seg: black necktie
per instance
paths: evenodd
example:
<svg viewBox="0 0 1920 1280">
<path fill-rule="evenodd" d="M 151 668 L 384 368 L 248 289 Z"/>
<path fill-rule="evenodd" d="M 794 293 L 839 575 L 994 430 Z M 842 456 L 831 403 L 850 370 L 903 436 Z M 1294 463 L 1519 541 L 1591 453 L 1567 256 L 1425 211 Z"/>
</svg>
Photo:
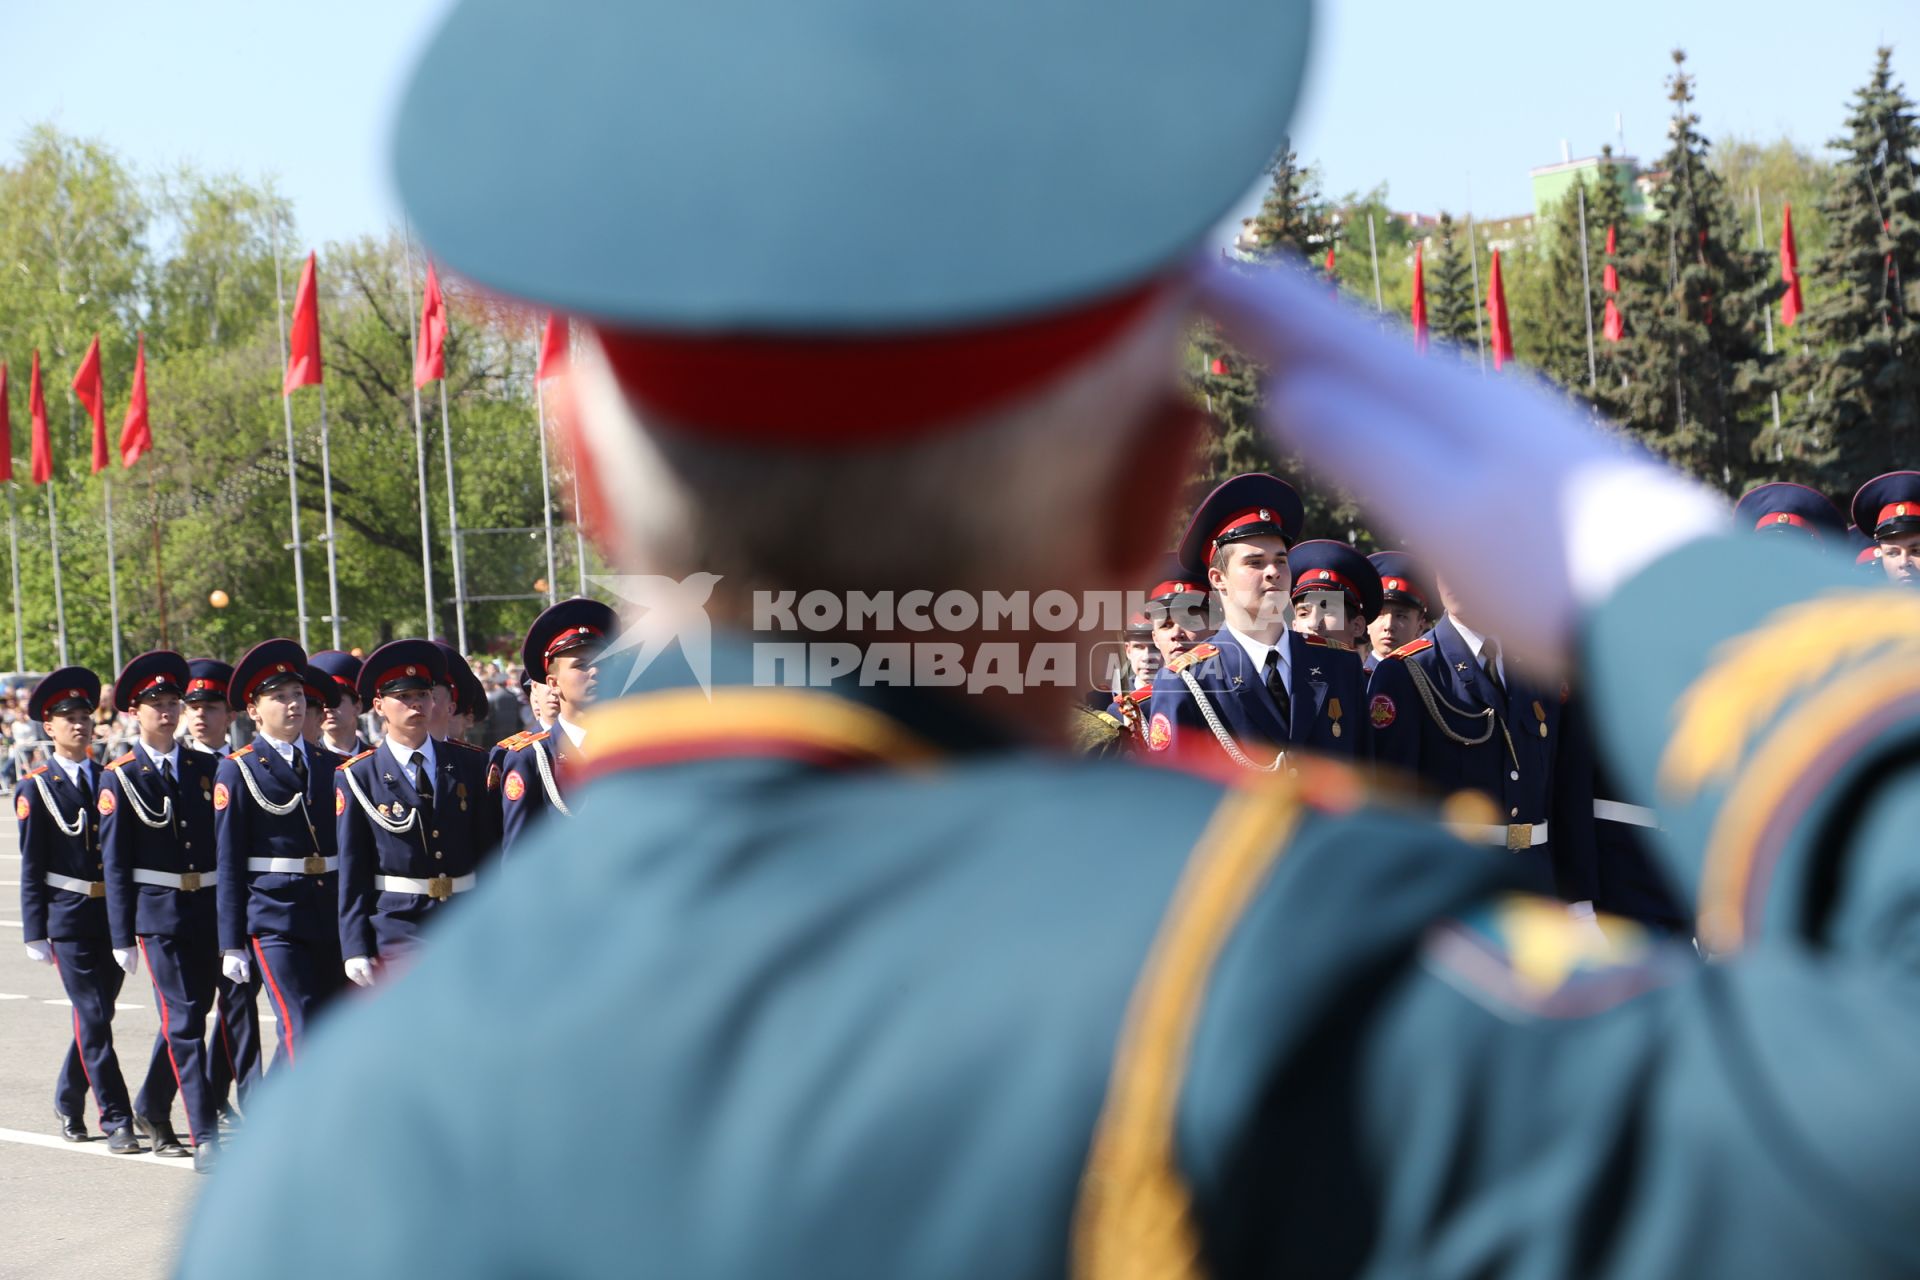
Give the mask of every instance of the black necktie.
<svg viewBox="0 0 1920 1280">
<path fill-rule="evenodd" d="M 1498 642 L 1490 638 L 1485 641 L 1482 650 L 1482 661 L 1485 672 L 1490 682 L 1503 701 L 1507 698 L 1507 689 L 1499 674 L 1499 662 L 1500 652 Z"/>
<path fill-rule="evenodd" d="M 411 759 L 415 769 L 415 784 L 420 803 L 423 808 L 432 808 L 434 801 L 434 795 L 430 770 L 424 752 L 416 751 Z"/>
<path fill-rule="evenodd" d="M 1291 716 L 1290 699 L 1284 676 L 1279 667 L 1277 648 L 1269 651 L 1265 664 L 1265 684 L 1277 707 L 1282 723 L 1290 725 Z"/>
<path fill-rule="evenodd" d="M 166 794 L 170 797 L 177 799 L 178 795 L 177 781 L 174 774 L 171 759 L 163 758 L 161 762 L 161 773 Z"/>
<path fill-rule="evenodd" d="M 84 763 L 75 775 L 76 785 L 82 796 L 84 809 L 90 809 L 94 807 L 96 795 L 90 768 Z"/>
<path fill-rule="evenodd" d="M 303 747 L 296 743 L 292 758 L 292 767 L 298 778 L 302 792 L 306 792 L 309 776 L 308 767 Z"/>
</svg>

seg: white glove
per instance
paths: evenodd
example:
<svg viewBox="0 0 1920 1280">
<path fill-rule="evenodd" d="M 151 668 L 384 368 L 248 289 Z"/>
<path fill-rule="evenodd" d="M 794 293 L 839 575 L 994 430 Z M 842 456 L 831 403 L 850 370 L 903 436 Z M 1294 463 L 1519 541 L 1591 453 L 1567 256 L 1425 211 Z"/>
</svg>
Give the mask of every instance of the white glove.
<svg viewBox="0 0 1920 1280">
<path fill-rule="evenodd" d="M 1471 608 L 1475 629 L 1502 637 L 1511 653 L 1546 675 L 1563 669 L 1577 615 L 1666 551 L 1726 525 L 1721 501 L 1679 473 L 1588 424 L 1584 415 L 1521 374 L 1484 375 L 1438 348 L 1423 358 L 1404 334 L 1381 332 L 1377 319 L 1328 299 L 1324 282 L 1284 268 L 1245 274 L 1211 262 L 1198 271 L 1199 301 L 1236 345 L 1269 368 L 1264 427 L 1280 448 L 1298 453 L 1318 476 L 1354 494 L 1370 518 L 1416 548 Z"/>
<path fill-rule="evenodd" d="M 368 957 L 355 956 L 345 959 L 344 969 L 346 977 L 360 987 L 370 987 L 374 981 L 374 964 Z"/>
<path fill-rule="evenodd" d="M 137 972 L 139 961 L 139 955 L 136 949 L 113 948 L 112 953 L 114 960 L 123 970 L 126 975 L 131 976 Z"/>
<path fill-rule="evenodd" d="M 232 983 L 243 985 L 249 981 L 251 974 L 250 966 L 246 953 L 240 950 L 229 950 L 222 953 L 222 973 Z"/>
<path fill-rule="evenodd" d="M 26 953 L 31 960 L 42 964 L 51 965 L 55 963 L 53 952 L 49 940 L 27 941 L 25 947 Z"/>
<path fill-rule="evenodd" d="M 1579 901 L 1567 905 L 1568 916 L 1575 922 L 1577 929 L 1591 940 L 1604 944 L 1608 942 L 1605 932 L 1598 924 L 1596 910 L 1592 901 Z"/>
</svg>

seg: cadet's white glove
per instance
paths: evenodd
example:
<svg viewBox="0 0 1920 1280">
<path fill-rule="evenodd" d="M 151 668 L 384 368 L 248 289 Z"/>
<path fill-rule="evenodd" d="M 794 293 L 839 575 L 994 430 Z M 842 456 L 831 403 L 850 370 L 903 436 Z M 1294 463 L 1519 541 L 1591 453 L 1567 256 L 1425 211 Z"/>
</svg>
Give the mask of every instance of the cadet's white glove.
<svg viewBox="0 0 1920 1280">
<path fill-rule="evenodd" d="M 114 960 L 123 970 L 126 975 L 131 976 L 137 972 L 139 961 L 139 956 L 136 949 L 113 948 L 112 953 Z"/>
<path fill-rule="evenodd" d="M 49 940 L 28 941 L 24 945 L 28 956 L 32 961 L 43 964 L 50 965 L 55 963 L 53 952 Z"/>
<path fill-rule="evenodd" d="M 1371 519 L 1414 546 L 1470 606 L 1476 628 L 1503 638 L 1510 652 L 1544 674 L 1557 674 L 1565 663 L 1577 616 L 1667 550 L 1725 526 L 1721 502 L 1681 474 L 1590 426 L 1583 415 L 1521 374 L 1486 375 L 1438 349 L 1423 358 L 1403 333 L 1382 333 L 1375 318 L 1326 298 L 1325 281 L 1283 268 L 1244 274 L 1211 262 L 1198 272 L 1199 302 L 1237 346 L 1269 367 L 1264 427 L 1281 448 L 1299 453 L 1314 472 L 1355 495 Z"/>
<path fill-rule="evenodd" d="M 1606 934 L 1598 924 L 1596 910 L 1592 901 L 1583 901 L 1568 904 L 1567 911 L 1579 931 L 1595 941 L 1603 943 L 1607 942 Z"/>
<path fill-rule="evenodd" d="M 361 987 L 370 987 L 374 980 L 374 964 L 369 958 L 360 956 L 346 958 L 344 966 L 345 975 L 352 982 Z"/>
<path fill-rule="evenodd" d="M 232 983 L 243 985 L 249 981 L 251 974 L 250 966 L 246 953 L 240 950 L 230 950 L 222 953 L 222 973 Z"/>
</svg>

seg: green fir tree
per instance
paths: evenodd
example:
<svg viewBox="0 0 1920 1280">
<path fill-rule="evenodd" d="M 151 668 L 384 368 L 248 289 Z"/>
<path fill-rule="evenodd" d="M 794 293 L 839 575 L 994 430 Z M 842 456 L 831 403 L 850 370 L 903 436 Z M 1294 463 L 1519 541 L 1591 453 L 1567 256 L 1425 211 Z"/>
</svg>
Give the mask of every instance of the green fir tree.
<svg viewBox="0 0 1920 1280">
<path fill-rule="evenodd" d="M 1432 251 L 1426 260 L 1427 302 L 1430 329 L 1433 338 L 1469 348 L 1475 341 L 1475 317 L 1472 268 L 1464 233 L 1449 213 L 1442 213 L 1432 243 Z"/>
</svg>

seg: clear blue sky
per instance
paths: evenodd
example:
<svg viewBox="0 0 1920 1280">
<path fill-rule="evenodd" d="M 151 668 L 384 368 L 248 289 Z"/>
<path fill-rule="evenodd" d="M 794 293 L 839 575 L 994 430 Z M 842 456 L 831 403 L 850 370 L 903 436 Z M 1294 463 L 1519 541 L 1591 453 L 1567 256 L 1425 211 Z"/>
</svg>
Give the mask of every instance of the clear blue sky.
<svg viewBox="0 0 1920 1280">
<path fill-rule="evenodd" d="M 1459 4 L 1323 0 L 1314 67 L 1295 133 L 1302 156 L 1321 166 L 1332 194 L 1388 182 L 1395 207 L 1430 212 L 1472 206 L 1484 217 L 1529 210 L 1528 167 L 1557 161 L 1562 138 L 1581 156 L 1612 139 L 1616 111 L 1624 118 L 1626 151 L 1650 159 L 1662 147 L 1668 50 L 1679 44 L 1690 52 L 1708 136 L 1789 137 L 1815 148 L 1837 132 L 1849 93 L 1869 74 L 1876 44 L 1890 41 L 1901 76 L 1920 89 L 1920 0 L 1610 0 L 1602 4 L 1488 0 Z M 384 171 L 384 127 L 400 72 L 447 0 L 336 0 L 324 6 L 214 0 L 98 0 L 84 8 L 39 4 L 11 17 L 6 72 L 0 79 L 0 154 L 10 155 L 25 127 L 42 120 L 107 141 L 144 172 L 160 171 L 182 160 L 274 179 L 294 199 L 303 235 L 313 243 L 382 230 L 397 216 Z"/>
</svg>

